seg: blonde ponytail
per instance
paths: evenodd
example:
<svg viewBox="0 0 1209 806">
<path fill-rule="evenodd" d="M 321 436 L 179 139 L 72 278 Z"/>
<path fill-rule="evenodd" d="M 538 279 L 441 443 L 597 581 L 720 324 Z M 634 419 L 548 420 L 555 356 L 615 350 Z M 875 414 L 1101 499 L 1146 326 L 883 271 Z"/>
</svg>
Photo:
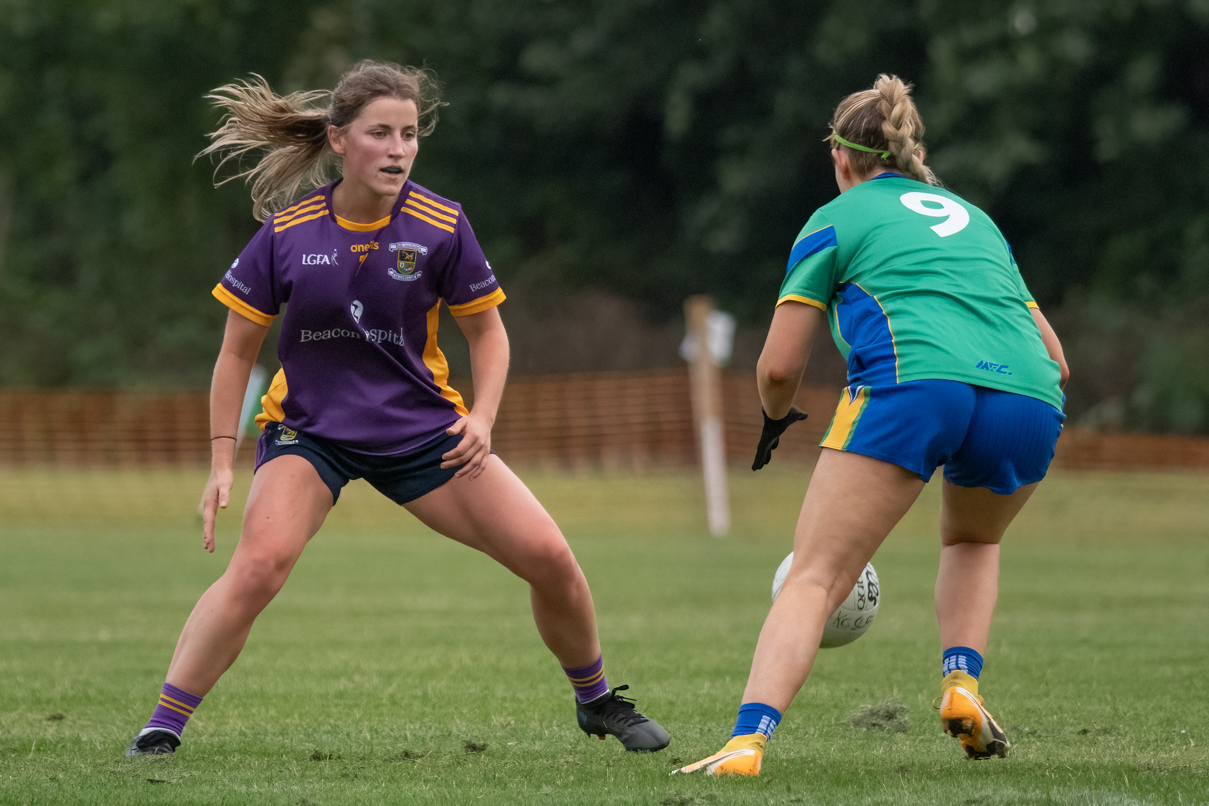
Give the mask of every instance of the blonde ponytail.
<svg viewBox="0 0 1209 806">
<path fill-rule="evenodd" d="M 205 97 L 224 112 L 220 127 L 210 135 L 211 142 L 197 157 L 217 155 L 216 186 L 239 178 L 251 183 L 255 217 L 262 222 L 302 192 L 332 181 L 341 163 L 328 144 L 328 126 L 344 127 L 350 124 L 368 104 L 382 96 L 414 101 L 420 117 L 420 136 L 428 136 L 436 126 L 440 87 L 431 71 L 365 59 L 342 75 L 335 89 L 276 95 L 262 77 L 254 74 L 251 81 L 236 81 L 216 89 Z M 217 175 L 232 160 L 239 168 L 243 157 L 251 152 L 262 153 L 254 166 L 218 180 Z"/>
<path fill-rule="evenodd" d="M 924 126 L 910 93 L 911 87 L 896 76 L 881 74 L 871 88 L 848 95 L 838 106 L 830 124 L 832 133 L 828 138 L 833 148 L 848 148 L 854 172 L 863 177 L 878 169 L 895 170 L 913 179 L 934 186 L 940 185 L 939 180 L 924 163 L 925 152 L 922 145 Z M 840 139 L 860 147 L 855 149 L 840 143 Z"/>
<path fill-rule="evenodd" d="M 220 155 L 215 171 L 217 186 L 240 178 L 251 183 L 255 218 L 262 221 L 289 202 L 304 188 L 318 187 L 326 183 L 336 160 L 327 143 L 329 91 L 301 92 L 282 97 L 274 93 L 262 76 L 255 75 L 252 81 L 238 81 L 219 87 L 205 97 L 225 112 L 220 127 L 210 135 L 211 143 L 198 156 Z M 217 180 L 218 173 L 233 159 L 237 167 L 248 152 L 264 152 L 254 166 Z"/>
</svg>

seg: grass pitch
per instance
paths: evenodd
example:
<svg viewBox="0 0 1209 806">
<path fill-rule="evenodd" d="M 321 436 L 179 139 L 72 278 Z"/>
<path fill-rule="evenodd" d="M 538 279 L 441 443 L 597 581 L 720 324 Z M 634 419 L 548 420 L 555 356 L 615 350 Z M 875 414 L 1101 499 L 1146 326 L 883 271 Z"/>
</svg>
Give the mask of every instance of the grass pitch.
<svg viewBox="0 0 1209 806">
<path fill-rule="evenodd" d="M 180 627 L 198 596 L 225 566 L 238 534 L 239 512 L 223 512 L 216 556 L 204 554 L 192 509 L 205 478 L 196 472 L 127 473 L 2 472 L 0 487 L 0 804 L 465 804 L 978 804 L 1209 804 L 1209 648 L 1204 623 L 1209 611 L 1209 475 L 1054 475 L 1041 488 L 1005 539 L 1000 602 L 981 690 L 1014 745 L 1008 760 L 966 761 L 956 741 L 942 734 L 931 702 L 938 693 L 939 649 L 930 599 L 937 559 L 937 485 L 930 488 L 874 559 L 882 584 L 883 605 L 872 631 L 852 645 L 826 652 L 778 731 L 757 781 L 668 776 L 669 770 L 714 751 L 727 739 L 778 563 L 788 551 L 807 475 L 774 465 L 759 474 L 732 475 L 733 536 L 721 541 L 705 535 L 699 479 L 688 473 L 636 477 L 525 475 L 563 527 L 593 585 L 610 683 L 629 683 L 640 707 L 672 731 L 673 745 L 657 755 L 624 754 L 615 740 L 591 741 L 575 728 L 571 691 L 531 625 L 525 586 L 487 559 L 430 533 L 361 483 L 350 487 L 280 595 L 259 620 L 244 654 L 198 709 L 174 758 L 127 760 L 122 751 L 150 714 Z"/>
</svg>

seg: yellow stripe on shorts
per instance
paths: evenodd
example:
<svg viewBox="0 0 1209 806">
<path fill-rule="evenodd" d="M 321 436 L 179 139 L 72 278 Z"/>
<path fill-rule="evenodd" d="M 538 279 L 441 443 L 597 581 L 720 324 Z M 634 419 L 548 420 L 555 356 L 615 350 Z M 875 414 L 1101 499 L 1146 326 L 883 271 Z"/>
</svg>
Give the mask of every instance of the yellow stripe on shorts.
<svg viewBox="0 0 1209 806">
<path fill-rule="evenodd" d="M 820 443 L 821 447 L 846 450 L 858 421 L 868 401 L 868 386 L 861 386 L 853 397 L 846 388 L 841 394 L 841 398 L 827 432 Z"/>
</svg>

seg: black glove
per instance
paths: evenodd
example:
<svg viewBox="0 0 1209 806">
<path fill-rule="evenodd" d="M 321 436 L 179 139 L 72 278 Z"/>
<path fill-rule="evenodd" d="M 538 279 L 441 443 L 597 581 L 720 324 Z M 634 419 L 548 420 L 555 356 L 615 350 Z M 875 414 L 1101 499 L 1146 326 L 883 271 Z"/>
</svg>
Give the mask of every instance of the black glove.
<svg viewBox="0 0 1209 806">
<path fill-rule="evenodd" d="M 791 405 L 789 412 L 786 416 L 778 420 L 771 419 L 762 411 L 764 423 L 752 469 L 756 471 L 764 466 L 770 461 L 772 450 L 778 446 L 780 437 L 790 425 L 797 421 L 806 419 L 807 415 L 795 405 Z"/>
</svg>

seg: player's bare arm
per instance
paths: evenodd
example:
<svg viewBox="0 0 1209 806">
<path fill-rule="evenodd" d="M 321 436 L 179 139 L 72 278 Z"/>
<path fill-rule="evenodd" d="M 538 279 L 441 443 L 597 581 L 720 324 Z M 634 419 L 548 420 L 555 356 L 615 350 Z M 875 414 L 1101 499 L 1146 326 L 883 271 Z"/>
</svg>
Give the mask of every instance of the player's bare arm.
<svg viewBox="0 0 1209 806">
<path fill-rule="evenodd" d="M 463 438 L 457 447 L 443 456 L 442 468 L 463 465 L 454 478 L 468 476 L 473 479 L 481 473 L 490 454 L 491 434 L 504 388 L 510 356 L 508 338 L 497 308 L 456 318 L 469 344 L 475 404 L 469 414 L 459 420 L 447 430 L 448 435 L 462 434 Z"/>
<path fill-rule="evenodd" d="M 1059 338 L 1042 312 L 1037 308 L 1031 306 L 1030 311 L 1041 332 L 1042 340 L 1051 359 L 1059 365 L 1060 373 L 1060 387 L 1064 388 L 1068 382 L 1070 373 Z"/>
<path fill-rule="evenodd" d="M 776 307 L 764 347 L 757 365 L 757 381 L 764 413 L 772 419 L 780 419 L 787 414 L 801 382 L 816 332 L 825 315 L 823 311 L 813 306 L 793 301 L 786 301 Z"/>
<path fill-rule="evenodd" d="M 240 424 L 239 420 L 245 388 L 268 328 L 255 323 L 233 310 L 228 313 L 224 337 L 213 375 L 210 402 L 210 420 L 212 461 L 210 475 L 203 494 L 200 506 L 203 517 L 203 546 L 209 553 L 215 551 L 215 522 L 217 510 L 228 508 L 233 477 L 233 462 Z"/>
</svg>

